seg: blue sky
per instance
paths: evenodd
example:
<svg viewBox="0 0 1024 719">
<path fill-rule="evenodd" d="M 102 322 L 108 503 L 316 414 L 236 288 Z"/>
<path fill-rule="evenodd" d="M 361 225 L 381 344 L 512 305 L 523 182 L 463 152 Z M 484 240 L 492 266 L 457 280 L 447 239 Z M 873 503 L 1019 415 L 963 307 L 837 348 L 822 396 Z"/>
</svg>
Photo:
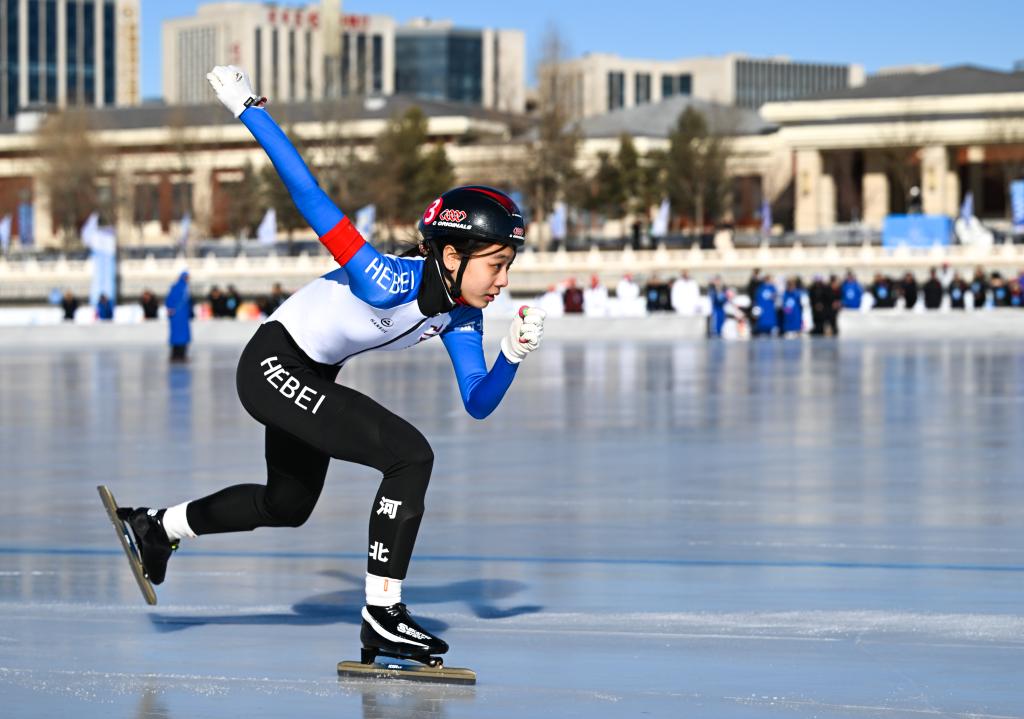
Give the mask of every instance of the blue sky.
<svg viewBox="0 0 1024 719">
<path fill-rule="evenodd" d="M 740 52 L 755 56 L 787 55 L 796 60 L 861 63 L 871 72 L 885 66 L 921 63 L 948 65 L 967 63 L 1008 70 L 1024 56 L 1021 29 L 1024 25 L 1024 1 L 985 0 L 975 3 L 922 2 L 915 0 L 861 0 L 837 3 L 826 0 L 765 1 L 731 0 L 691 2 L 687 0 L 633 0 L 627 3 L 604 3 L 597 0 L 529 0 L 501 3 L 455 1 L 435 4 L 412 0 L 342 1 L 344 12 L 391 15 L 400 23 L 416 16 L 450 19 L 460 26 L 514 28 L 526 31 L 530 81 L 533 85 L 533 65 L 545 28 L 551 23 L 558 27 L 574 56 L 589 52 L 608 52 L 630 57 L 661 59 Z M 161 22 L 168 17 L 193 15 L 200 0 L 144 0 L 142 11 L 142 84 L 144 98 L 161 96 Z M 308 3 L 285 2 L 285 6 Z"/>
</svg>

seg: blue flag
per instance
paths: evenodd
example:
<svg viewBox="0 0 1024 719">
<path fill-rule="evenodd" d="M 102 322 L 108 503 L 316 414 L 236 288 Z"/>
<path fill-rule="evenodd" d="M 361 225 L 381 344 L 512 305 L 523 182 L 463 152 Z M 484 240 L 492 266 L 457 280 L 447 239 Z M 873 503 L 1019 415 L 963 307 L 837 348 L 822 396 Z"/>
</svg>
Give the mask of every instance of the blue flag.
<svg viewBox="0 0 1024 719">
<path fill-rule="evenodd" d="M 1010 187 L 1014 232 L 1024 232 L 1024 180 L 1018 180 L 1011 183 Z"/>
</svg>

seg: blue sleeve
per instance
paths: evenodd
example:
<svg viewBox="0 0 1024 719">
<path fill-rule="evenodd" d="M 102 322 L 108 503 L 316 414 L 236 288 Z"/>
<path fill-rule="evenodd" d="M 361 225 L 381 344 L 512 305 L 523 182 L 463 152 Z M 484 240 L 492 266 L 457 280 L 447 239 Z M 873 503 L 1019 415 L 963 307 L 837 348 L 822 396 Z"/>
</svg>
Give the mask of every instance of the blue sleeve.
<svg viewBox="0 0 1024 719">
<path fill-rule="evenodd" d="M 316 233 L 321 237 L 326 234 L 345 218 L 344 214 L 323 191 L 295 148 L 281 129 L 264 109 L 250 106 L 238 116 L 265 151 L 288 190 L 297 208 Z"/>
<path fill-rule="evenodd" d="M 465 408 L 470 415 L 477 419 L 484 419 L 496 408 L 514 379 L 518 365 L 508 361 L 500 350 L 491 370 L 487 370 L 482 348 L 482 315 L 479 310 L 462 312 L 457 309 L 453 313 L 459 313 L 441 336 L 453 364 Z"/>
<path fill-rule="evenodd" d="M 350 221 L 319 186 L 315 178 L 285 134 L 264 109 L 250 106 L 239 117 L 265 151 L 288 190 L 296 206 L 338 263 L 347 272 L 344 276 L 354 294 L 366 303 L 378 308 L 390 308 L 409 301 L 418 293 L 423 261 L 384 256 L 365 241 Z"/>
</svg>

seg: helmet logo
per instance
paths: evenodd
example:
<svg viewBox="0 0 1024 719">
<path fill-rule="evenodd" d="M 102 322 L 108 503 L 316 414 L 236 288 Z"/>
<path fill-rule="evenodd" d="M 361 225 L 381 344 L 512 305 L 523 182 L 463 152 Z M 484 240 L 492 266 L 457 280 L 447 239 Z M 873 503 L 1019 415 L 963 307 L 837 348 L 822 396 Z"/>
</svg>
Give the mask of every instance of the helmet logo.
<svg viewBox="0 0 1024 719">
<path fill-rule="evenodd" d="M 437 217 L 437 215 L 443 203 L 443 198 L 439 197 L 428 207 L 423 216 L 423 223 L 427 225 L 431 224 Z"/>
<path fill-rule="evenodd" d="M 467 213 L 462 210 L 450 209 L 450 208 L 442 211 L 439 216 L 439 219 L 445 221 L 459 223 L 463 222 L 467 218 Z"/>
<path fill-rule="evenodd" d="M 524 237 L 525 233 L 522 227 L 517 226 L 512 229 L 512 234 L 517 237 Z"/>
</svg>

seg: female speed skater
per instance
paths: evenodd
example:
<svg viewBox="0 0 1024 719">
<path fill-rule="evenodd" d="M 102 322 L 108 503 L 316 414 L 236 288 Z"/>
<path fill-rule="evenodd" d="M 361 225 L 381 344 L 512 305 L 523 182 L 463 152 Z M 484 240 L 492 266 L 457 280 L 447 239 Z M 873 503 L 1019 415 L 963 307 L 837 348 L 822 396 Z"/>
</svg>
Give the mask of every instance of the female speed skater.
<svg viewBox="0 0 1024 719">
<path fill-rule="evenodd" d="M 236 374 L 238 396 L 245 410 L 265 427 L 266 484 L 240 484 L 166 509 L 120 508 L 116 513 L 133 531 L 145 571 L 153 585 L 164 581 L 167 561 L 182 539 L 217 533 L 250 531 L 258 527 L 300 527 L 309 517 L 321 492 L 331 457 L 375 468 L 384 474 L 370 513 L 365 605 L 362 610 L 363 661 L 368 663 L 378 654 L 426 662 L 449 646 L 412 619 L 400 595 L 412 555 L 434 457 L 429 443 L 415 427 L 363 394 L 334 382 L 339 370 L 351 358 L 373 350 L 402 350 L 439 334 L 449 354 L 466 410 L 478 420 L 487 417 L 501 401 L 524 357 L 538 348 L 543 332 L 544 312 L 526 306 L 519 310 L 489 372 L 482 351 L 482 310 L 508 285 L 509 270 L 526 237 L 521 211 L 505 193 L 483 186 L 455 187 L 432 202 L 419 220 L 419 257 L 382 255 L 367 243 L 323 191 L 297 152 L 263 106 L 267 100 L 256 95 L 245 72 L 234 66 L 217 66 L 207 76 L 219 99 L 249 130 L 268 155 L 301 213 L 340 266 L 300 289 L 267 318 L 242 351 Z"/>
</svg>

